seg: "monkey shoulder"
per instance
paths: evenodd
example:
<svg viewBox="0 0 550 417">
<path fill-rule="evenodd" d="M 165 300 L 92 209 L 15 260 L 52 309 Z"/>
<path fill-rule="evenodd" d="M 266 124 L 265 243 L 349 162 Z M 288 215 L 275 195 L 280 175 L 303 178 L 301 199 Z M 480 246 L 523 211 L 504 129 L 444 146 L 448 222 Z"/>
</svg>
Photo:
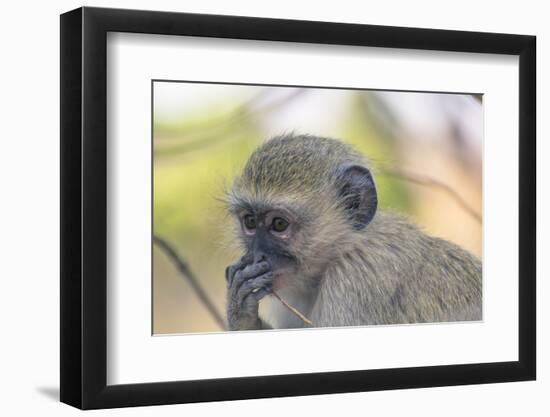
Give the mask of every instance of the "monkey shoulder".
<svg viewBox="0 0 550 417">
<path fill-rule="evenodd" d="M 422 266 L 442 262 L 446 264 L 466 264 L 474 268 L 481 267 L 481 262 L 476 256 L 456 244 L 441 238 L 430 236 L 413 223 L 404 217 L 393 213 L 378 213 L 373 222 L 365 229 L 361 241 L 364 251 L 374 257 L 380 256 L 389 261 L 405 261 L 407 265 L 415 264 Z"/>
<path fill-rule="evenodd" d="M 317 302 L 312 312 L 326 325 L 363 325 L 462 320 L 479 317 L 481 313 L 481 262 L 473 255 L 456 245 L 445 240 L 429 236 L 403 217 L 389 213 L 377 213 L 374 219 L 360 235 L 354 248 L 333 261 L 322 278 Z"/>
<path fill-rule="evenodd" d="M 373 225 L 372 230 L 366 230 L 364 243 L 367 256 L 376 257 L 379 253 L 385 262 L 392 263 L 399 267 L 398 275 L 403 279 L 413 279 L 420 282 L 429 281 L 440 281 L 450 286 L 462 284 L 463 280 L 468 280 L 481 281 L 481 263 L 480 259 L 458 245 L 447 240 L 431 236 L 403 217 L 393 214 L 382 214 Z"/>
</svg>

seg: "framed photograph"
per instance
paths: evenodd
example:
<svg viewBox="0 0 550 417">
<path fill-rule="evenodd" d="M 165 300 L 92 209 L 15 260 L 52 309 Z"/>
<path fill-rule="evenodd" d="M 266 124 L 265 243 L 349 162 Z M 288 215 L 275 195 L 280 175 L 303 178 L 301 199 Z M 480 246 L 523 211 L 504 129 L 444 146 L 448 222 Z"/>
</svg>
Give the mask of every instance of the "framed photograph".
<svg viewBox="0 0 550 417">
<path fill-rule="evenodd" d="M 534 380 L 536 373 L 535 37 L 531 36 L 227 16 L 93 8 L 82 8 L 61 15 L 61 401 L 85 409 Z"/>
</svg>

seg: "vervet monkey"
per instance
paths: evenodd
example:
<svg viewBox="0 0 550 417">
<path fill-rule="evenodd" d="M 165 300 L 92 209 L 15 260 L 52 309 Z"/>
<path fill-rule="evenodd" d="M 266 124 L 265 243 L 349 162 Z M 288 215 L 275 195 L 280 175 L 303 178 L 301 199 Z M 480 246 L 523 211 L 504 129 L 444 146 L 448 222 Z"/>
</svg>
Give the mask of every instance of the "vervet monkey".
<svg viewBox="0 0 550 417">
<path fill-rule="evenodd" d="M 276 137 L 261 145 L 250 157 L 243 171 L 227 194 L 228 208 L 236 219 L 238 238 L 245 256 L 226 269 L 228 326 L 232 330 L 306 327 L 306 323 L 279 303 L 273 303 L 273 311 L 264 321 L 259 317 L 258 306 L 261 299 L 275 292 L 311 320 L 316 327 L 482 320 L 482 269 L 480 260 L 453 243 L 427 235 L 403 218 L 377 210 L 378 200 L 375 183 L 367 159 L 350 146 L 337 140 L 307 135 L 288 134 Z"/>
</svg>

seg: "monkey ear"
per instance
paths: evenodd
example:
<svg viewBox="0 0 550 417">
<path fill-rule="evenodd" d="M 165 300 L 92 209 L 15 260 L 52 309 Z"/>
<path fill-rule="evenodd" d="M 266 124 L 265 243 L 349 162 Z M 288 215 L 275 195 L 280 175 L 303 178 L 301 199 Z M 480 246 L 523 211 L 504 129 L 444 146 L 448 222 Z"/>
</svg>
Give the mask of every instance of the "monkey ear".
<svg viewBox="0 0 550 417">
<path fill-rule="evenodd" d="M 338 173 L 339 181 L 339 192 L 342 199 L 343 207 L 349 214 L 351 222 L 356 230 L 361 230 L 371 222 L 377 210 L 377 193 L 373 178 L 369 170 L 364 166 L 347 164 L 340 168 Z"/>
</svg>

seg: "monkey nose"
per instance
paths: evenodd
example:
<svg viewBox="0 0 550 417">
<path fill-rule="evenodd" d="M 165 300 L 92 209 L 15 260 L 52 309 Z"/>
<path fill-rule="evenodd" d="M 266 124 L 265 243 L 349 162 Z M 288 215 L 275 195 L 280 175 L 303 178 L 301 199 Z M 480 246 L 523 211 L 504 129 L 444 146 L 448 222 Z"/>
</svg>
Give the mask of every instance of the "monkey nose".
<svg viewBox="0 0 550 417">
<path fill-rule="evenodd" d="M 263 252 L 259 251 L 256 251 L 254 254 L 254 263 L 257 263 L 268 260 L 267 259 L 267 257 Z"/>
</svg>

